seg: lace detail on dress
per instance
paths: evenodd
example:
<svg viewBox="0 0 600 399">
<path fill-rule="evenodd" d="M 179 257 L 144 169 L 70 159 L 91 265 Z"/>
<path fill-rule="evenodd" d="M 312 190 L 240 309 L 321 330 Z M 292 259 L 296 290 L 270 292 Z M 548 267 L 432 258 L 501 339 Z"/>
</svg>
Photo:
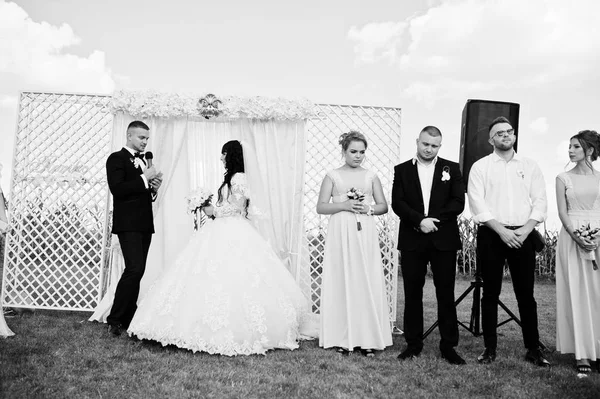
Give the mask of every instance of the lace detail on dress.
<svg viewBox="0 0 600 399">
<path fill-rule="evenodd" d="M 568 174 L 563 172 L 557 176 L 565 185 L 565 193 L 567 205 L 567 210 L 573 209 L 577 206 L 576 204 L 577 200 L 574 194 L 573 189 L 573 183 Z"/>
<path fill-rule="evenodd" d="M 267 333 L 266 319 L 265 315 L 266 315 L 265 309 L 256 302 L 246 293 L 244 296 L 244 305 L 247 322 L 249 330 L 263 335 Z"/>
<path fill-rule="evenodd" d="M 343 181 L 338 171 L 336 170 L 332 170 L 327 173 L 327 176 L 332 180 L 333 184 L 333 188 L 332 195 L 334 202 L 342 202 L 347 200 L 346 191 L 343 187 Z"/>
<path fill-rule="evenodd" d="M 296 307 L 291 300 L 285 293 L 281 293 L 279 299 L 279 303 L 287 322 L 289 323 L 290 327 L 287 332 L 285 341 L 278 342 L 278 346 L 286 347 L 295 344 L 295 339 L 299 334 L 299 326 L 302 319 L 306 316 L 307 310 L 306 308 Z"/>
<path fill-rule="evenodd" d="M 179 300 L 180 294 L 182 291 L 183 285 L 182 281 L 178 281 L 174 286 L 170 285 L 163 288 L 157 295 L 165 297 L 166 299 L 161 305 L 158 311 L 160 315 L 170 314 L 173 310 L 173 304 Z M 154 294 L 156 284 L 155 282 L 151 288 L 148 292 Z"/>
<path fill-rule="evenodd" d="M 246 210 L 245 208 L 246 202 L 250 197 L 250 193 L 246 181 L 246 177 L 244 173 L 238 172 L 231 178 L 231 192 L 226 185 L 221 189 L 223 201 L 215 205 L 214 212 L 214 217 L 223 217 L 236 216 L 245 214 Z"/>
<path fill-rule="evenodd" d="M 229 296 L 225 293 L 221 284 L 216 284 L 211 292 L 206 293 L 205 298 L 208 308 L 207 312 L 203 315 L 203 322 L 209 326 L 212 331 L 216 331 L 228 325 L 229 324 L 228 319 L 230 305 Z"/>
<path fill-rule="evenodd" d="M 327 176 L 333 181 L 334 187 L 338 189 L 338 191 L 341 187 L 342 180 L 339 174 L 336 170 L 332 170 L 328 172 L 327 171 Z"/>
</svg>

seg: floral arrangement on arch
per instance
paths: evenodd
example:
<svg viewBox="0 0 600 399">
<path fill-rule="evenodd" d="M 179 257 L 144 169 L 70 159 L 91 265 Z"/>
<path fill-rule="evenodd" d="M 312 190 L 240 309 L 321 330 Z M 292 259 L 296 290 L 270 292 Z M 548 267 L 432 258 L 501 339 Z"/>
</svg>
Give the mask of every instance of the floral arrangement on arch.
<svg viewBox="0 0 600 399">
<path fill-rule="evenodd" d="M 237 119 L 242 118 L 272 120 L 302 120 L 317 116 L 315 105 L 306 99 L 300 99 L 296 100 L 280 98 L 271 98 L 258 96 L 250 97 L 228 96 L 219 97 L 213 94 L 202 95 L 187 93 L 165 93 L 153 90 L 138 91 L 120 90 L 113 93 L 110 109 L 112 113 L 123 112 L 136 117 L 158 117 L 162 118 L 179 117 L 206 117 L 206 105 L 216 105 L 219 112 L 212 116 L 225 119 Z"/>
</svg>

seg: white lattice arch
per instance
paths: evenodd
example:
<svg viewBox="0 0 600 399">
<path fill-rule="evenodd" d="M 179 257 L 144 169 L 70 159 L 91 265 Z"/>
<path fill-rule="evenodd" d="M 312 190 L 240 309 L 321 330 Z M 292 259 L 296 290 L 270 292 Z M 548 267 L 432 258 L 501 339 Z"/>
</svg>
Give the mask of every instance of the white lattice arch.
<svg viewBox="0 0 600 399">
<path fill-rule="evenodd" d="M 110 97 L 94 95 L 22 92 L 20 97 L 13 163 L 9 212 L 9 230 L 6 240 L 2 287 L 2 305 L 7 306 L 69 310 L 92 310 L 96 305 L 100 294 L 104 261 L 105 224 L 108 193 L 104 169 L 105 160 L 109 154 L 112 125 L 112 117 L 108 108 Z"/>
<path fill-rule="evenodd" d="M 104 276 L 108 274 L 106 256 L 109 235 L 107 231 L 108 193 L 104 164 L 109 153 L 112 123 L 111 96 L 56 93 L 23 92 L 20 97 L 11 186 L 9 229 L 6 242 L 1 302 L 5 306 L 67 310 L 94 310 L 105 290 Z M 314 118 L 309 119 L 307 126 L 307 141 L 304 220 L 306 228 L 305 262 L 298 276 L 299 282 L 312 301 L 314 313 L 319 311 L 322 252 L 328 218 L 315 214 L 319 186 L 326 171 L 341 165 L 341 157 L 337 139 L 342 132 L 355 129 L 365 133 L 369 141 L 368 157 L 365 166 L 377 172 L 389 203 L 393 174 L 393 166 L 398 163 L 400 140 L 400 109 L 394 108 L 317 104 Z M 396 248 L 397 218 L 391 213 L 377 217 L 391 321 L 395 323 L 398 259 Z"/>
</svg>

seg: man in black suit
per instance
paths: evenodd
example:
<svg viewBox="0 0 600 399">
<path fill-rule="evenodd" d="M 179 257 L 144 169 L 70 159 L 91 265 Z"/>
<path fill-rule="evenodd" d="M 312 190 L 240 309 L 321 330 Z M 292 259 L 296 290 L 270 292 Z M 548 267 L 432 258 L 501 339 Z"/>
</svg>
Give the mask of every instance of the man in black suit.
<svg viewBox="0 0 600 399">
<path fill-rule="evenodd" d="M 149 127 L 141 121 L 135 121 L 130 123 L 127 129 L 127 139 L 125 147 L 109 156 L 106 163 L 107 178 L 110 190 L 113 196 L 113 220 L 112 233 L 118 235 L 125 263 L 125 269 L 118 283 L 112 308 L 107 320 L 109 327 L 109 333 L 115 336 L 119 336 L 123 330 L 127 330 L 136 310 L 141 278 L 144 274 L 147 256 L 154 228 L 153 221 L 152 204 L 162 180 L 161 176 L 154 167 L 147 167 L 143 154 L 149 138 Z"/>
<path fill-rule="evenodd" d="M 419 356 L 423 347 L 423 290 L 428 263 L 431 264 L 438 305 L 439 330 L 441 335 L 440 348 L 442 357 L 452 364 L 466 364 L 454 349 L 458 344 L 458 330 L 456 310 L 454 300 L 455 275 L 457 250 L 462 246 L 456 218 L 462 213 L 465 203 L 465 186 L 458 164 L 438 157 L 438 152 L 441 146 L 442 136 L 440 130 L 433 126 L 427 126 L 420 133 L 417 143 L 417 153 L 414 158 L 395 167 L 392 194 L 392 208 L 400 218 L 398 248 L 401 252 L 401 268 L 403 276 L 405 297 L 404 332 L 407 346 L 397 359 L 404 360 Z"/>
</svg>

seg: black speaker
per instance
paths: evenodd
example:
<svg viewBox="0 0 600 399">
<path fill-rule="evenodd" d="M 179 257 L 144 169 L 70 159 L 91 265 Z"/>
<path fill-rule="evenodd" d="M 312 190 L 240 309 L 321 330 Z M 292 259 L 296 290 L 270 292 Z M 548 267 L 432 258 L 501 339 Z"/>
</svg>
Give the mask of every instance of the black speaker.
<svg viewBox="0 0 600 399">
<path fill-rule="evenodd" d="M 510 122 L 515 131 L 516 139 L 518 140 L 518 131 L 519 111 L 520 105 L 516 103 L 468 99 L 462 113 L 461 136 L 461 142 L 459 158 L 460 167 L 466 184 L 468 181 L 468 176 L 473 163 L 492 152 L 493 148 L 489 141 L 489 125 L 496 118 L 500 116 L 506 117 Z M 515 141 L 514 149 L 517 150 L 517 141 Z"/>
</svg>

